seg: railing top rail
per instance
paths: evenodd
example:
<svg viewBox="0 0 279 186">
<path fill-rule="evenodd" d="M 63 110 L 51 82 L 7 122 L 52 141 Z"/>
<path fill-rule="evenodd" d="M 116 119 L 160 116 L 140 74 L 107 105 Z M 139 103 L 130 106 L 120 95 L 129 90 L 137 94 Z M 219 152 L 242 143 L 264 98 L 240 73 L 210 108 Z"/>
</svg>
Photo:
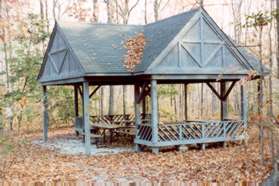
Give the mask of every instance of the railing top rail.
<svg viewBox="0 0 279 186">
<path fill-rule="evenodd" d="M 183 122 L 165 123 L 162 125 L 167 126 L 172 126 L 177 125 L 175 126 L 181 125 L 185 125 L 198 124 L 205 125 L 211 123 L 221 123 L 219 124 L 234 122 L 244 122 L 244 120 L 205 120 L 203 121 L 188 121 L 184 122 L 186 121 Z"/>
</svg>

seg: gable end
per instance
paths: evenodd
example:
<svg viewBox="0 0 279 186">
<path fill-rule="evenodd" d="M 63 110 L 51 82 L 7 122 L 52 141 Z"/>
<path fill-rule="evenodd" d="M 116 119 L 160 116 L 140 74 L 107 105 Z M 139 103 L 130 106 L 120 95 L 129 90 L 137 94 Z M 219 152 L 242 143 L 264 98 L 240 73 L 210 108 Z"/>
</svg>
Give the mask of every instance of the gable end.
<svg viewBox="0 0 279 186">
<path fill-rule="evenodd" d="M 62 32 L 59 28 L 57 24 L 55 24 L 53 31 L 51 35 L 47 50 L 44 57 L 43 62 L 38 78 L 41 83 L 57 81 L 60 81 L 66 79 L 70 79 L 83 76 L 84 74 L 84 70 L 67 41 L 64 36 Z"/>
<path fill-rule="evenodd" d="M 222 74 L 231 74 L 246 75 L 253 69 L 231 41 L 228 38 L 224 32 L 217 26 L 203 9 L 200 9 L 181 30 L 173 40 L 157 58 L 151 64 L 147 69 L 146 74 L 186 74 L 195 75 L 202 74 L 213 74 L 217 75 Z"/>
</svg>

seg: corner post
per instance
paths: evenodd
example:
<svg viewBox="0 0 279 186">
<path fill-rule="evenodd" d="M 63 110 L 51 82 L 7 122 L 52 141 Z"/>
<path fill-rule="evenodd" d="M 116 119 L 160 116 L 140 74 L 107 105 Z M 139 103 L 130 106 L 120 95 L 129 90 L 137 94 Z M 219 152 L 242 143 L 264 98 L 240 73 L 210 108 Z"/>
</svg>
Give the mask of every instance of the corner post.
<svg viewBox="0 0 279 186">
<path fill-rule="evenodd" d="M 222 81 L 220 84 L 221 101 L 221 121 L 224 121 L 222 120 L 227 119 L 228 114 L 227 111 L 227 99 L 225 98 L 226 90 L 226 82 Z"/>
<path fill-rule="evenodd" d="M 140 93 L 140 88 L 138 84 L 135 84 L 134 87 L 134 98 L 135 114 L 135 119 L 136 131 L 135 140 L 139 139 L 138 132 L 140 125 L 141 121 L 140 112 L 140 99 L 139 101 Z M 140 151 L 139 146 L 139 145 L 135 143 L 135 151 Z"/>
<path fill-rule="evenodd" d="M 144 85 L 142 89 L 143 93 L 142 91 L 143 95 L 142 100 L 142 118 L 145 119 L 146 113 L 146 100 L 145 89 L 144 91 L 145 87 Z"/>
<path fill-rule="evenodd" d="M 44 142 L 47 142 L 48 138 L 48 129 L 49 123 L 48 108 L 48 101 L 47 86 L 43 86 L 43 103 L 44 107 L 43 118 L 44 116 L 43 121 L 43 131 L 44 137 L 43 135 Z"/>
<path fill-rule="evenodd" d="M 87 81 L 86 81 L 84 82 L 83 83 L 83 115 L 84 128 L 85 136 L 85 151 L 87 155 L 90 155 L 90 148 L 91 144 L 90 135 L 90 131 L 89 114 L 89 85 Z"/>
<path fill-rule="evenodd" d="M 152 144 L 155 145 L 157 144 L 158 140 L 158 106 L 157 89 L 157 80 L 152 79 L 151 82 L 151 117 L 152 135 Z M 160 150 L 156 147 L 152 148 L 152 150 L 153 153 L 158 153 L 159 151 Z"/>
</svg>

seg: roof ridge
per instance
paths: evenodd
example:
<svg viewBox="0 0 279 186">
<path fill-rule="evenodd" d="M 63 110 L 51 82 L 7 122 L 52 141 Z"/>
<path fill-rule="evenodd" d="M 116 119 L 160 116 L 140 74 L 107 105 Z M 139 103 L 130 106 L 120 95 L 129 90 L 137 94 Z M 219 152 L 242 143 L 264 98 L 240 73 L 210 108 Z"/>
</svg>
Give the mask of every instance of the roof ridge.
<svg viewBox="0 0 279 186">
<path fill-rule="evenodd" d="M 63 23 L 65 24 L 70 23 L 68 24 L 73 24 L 88 25 L 92 25 L 90 26 L 97 25 L 112 26 L 117 26 L 132 27 L 142 27 L 146 25 L 137 24 L 139 25 L 133 24 L 124 24 L 108 23 L 93 23 L 87 22 L 71 21 L 61 21 L 57 22 L 58 24 L 59 25 L 63 24 Z"/>
</svg>

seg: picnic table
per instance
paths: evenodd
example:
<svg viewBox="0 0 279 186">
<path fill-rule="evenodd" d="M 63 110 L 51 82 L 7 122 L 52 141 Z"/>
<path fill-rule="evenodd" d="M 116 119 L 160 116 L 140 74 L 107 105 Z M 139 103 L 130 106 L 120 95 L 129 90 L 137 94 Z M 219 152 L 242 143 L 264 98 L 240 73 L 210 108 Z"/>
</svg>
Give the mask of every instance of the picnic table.
<svg viewBox="0 0 279 186">
<path fill-rule="evenodd" d="M 131 136 L 135 136 L 136 131 L 135 124 L 135 119 L 134 115 L 130 115 L 129 114 L 125 115 L 113 115 L 95 116 L 91 116 L 90 126 L 91 136 L 94 140 L 95 141 L 99 141 L 99 139 L 103 138 L 103 142 L 107 141 L 106 140 L 106 132 L 109 131 L 110 135 L 110 143 L 112 143 L 113 138 L 113 134 L 116 133 L 122 135 Z M 77 117 L 75 120 L 75 127 L 76 133 L 77 135 L 81 134 L 84 135 L 84 130 L 83 126 L 82 117 Z M 144 123 L 149 123 L 150 121 L 150 117 L 147 113 L 147 115 L 142 115 L 141 122 Z"/>
<path fill-rule="evenodd" d="M 104 143 L 106 140 L 106 131 L 108 130 L 110 133 L 110 143 L 112 143 L 113 137 L 113 132 L 117 129 L 124 128 L 124 126 L 122 126 L 115 124 L 100 122 L 93 122 L 95 123 L 91 123 L 91 127 L 103 130 L 103 132 L 102 132 Z"/>
</svg>

